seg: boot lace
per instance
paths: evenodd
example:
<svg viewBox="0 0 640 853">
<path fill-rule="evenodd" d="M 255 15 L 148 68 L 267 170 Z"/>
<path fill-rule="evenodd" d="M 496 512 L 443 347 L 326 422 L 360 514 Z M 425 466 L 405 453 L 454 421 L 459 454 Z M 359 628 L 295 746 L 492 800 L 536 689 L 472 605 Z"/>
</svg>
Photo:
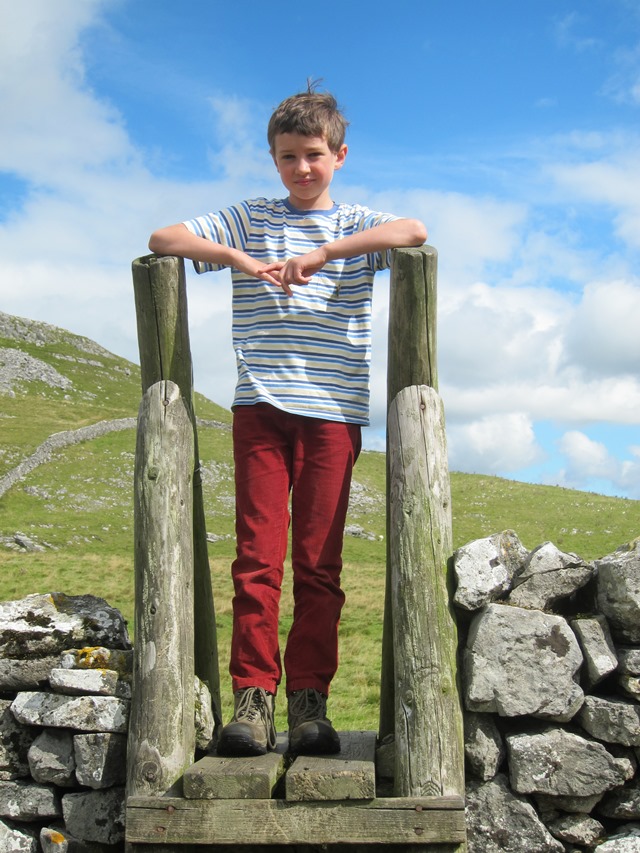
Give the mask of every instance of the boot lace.
<svg viewBox="0 0 640 853">
<path fill-rule="evenodd" d="M 246 722 L 254 724 L 262 722 L 266 726 L 268 748 L 276 749 L 277 736 L 272 708 L 266 691 L 262 688 L 255 688 L 247 688 L 242 691 L 235 708 L 234 719 L 238 722 Z"/>
<path fill-rule="evenodd" d="M 301 690 L 290 693 L 288 706 L 289 718 L 289 724 L 291 728 L 295 727 L 305 722 L 321 720 L 326 720 L 326 697 L 318 691 L 312 688 Z"/>
</svg>

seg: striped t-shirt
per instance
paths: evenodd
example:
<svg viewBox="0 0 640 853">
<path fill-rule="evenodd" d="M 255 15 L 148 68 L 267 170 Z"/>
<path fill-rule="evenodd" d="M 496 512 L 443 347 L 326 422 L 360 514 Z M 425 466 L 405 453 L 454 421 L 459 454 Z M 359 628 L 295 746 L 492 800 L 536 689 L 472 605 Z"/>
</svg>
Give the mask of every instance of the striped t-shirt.
<svg viewBox="0 0 640 853">
<path fill-rule="evenodd" d="M 237 358 L 238 378 L 233 407 L 264 402 L 298 415 L 368 425 L 372 285 L 375 271 L 389 267 L 390 251 L 330 261 L 305 285 L 294 285 L 292 298 L 273 285 L 232 269 L 233 293 L 233 344 Z M 296 210 L 287 200 L 257 198 L 183 223 L 195 235 L 241 250 L 265 264 L 303 254 L 319 246 L 397 218 L 392 215 L 374 212 L 360 205 L 336 204 L 331 210 Z M 223 269 L 223 265 L 194 261 L 198 273 Z"/>
</svg>

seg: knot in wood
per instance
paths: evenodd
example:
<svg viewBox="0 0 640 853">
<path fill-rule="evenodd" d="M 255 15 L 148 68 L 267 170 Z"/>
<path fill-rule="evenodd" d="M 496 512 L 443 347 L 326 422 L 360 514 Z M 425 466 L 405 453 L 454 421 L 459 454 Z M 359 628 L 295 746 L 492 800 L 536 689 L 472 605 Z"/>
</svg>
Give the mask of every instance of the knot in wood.
<svg viewBox="0 0 640 853">
<path fill-rule="evenodd" d="M 159 766 L 155 763 L 150 761 L 146 761 L 143 765 L 141 769 L 141 774 L 144 779 L 149 782 L 154 782 L 158 779 L 159 775 Z"/>
<path fill-rule="evenodd" d="M 414 695 L 412 690 L 409 689 L 405 691 L 404 697 L 404 701 L 406 705 L 411 706 L 413 702 L 414 699 Z"/>
<path fill-rule="evenodd" d="M 147 475 L 150 480 L 156 480 L 159 474 L 159 470 L 157 466 L 151 466 L 148 470 L 148 475 Z"/>
</svg>

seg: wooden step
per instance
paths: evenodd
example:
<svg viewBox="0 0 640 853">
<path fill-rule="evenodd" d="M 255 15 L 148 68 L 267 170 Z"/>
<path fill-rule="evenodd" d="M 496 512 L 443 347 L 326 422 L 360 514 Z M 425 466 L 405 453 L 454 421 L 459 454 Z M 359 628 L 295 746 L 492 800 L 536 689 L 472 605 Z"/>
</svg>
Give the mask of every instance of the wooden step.
<svg viewBox="0 0 640 853">
<path fill-rule="evenodd" d="M 147 845 L 159 845 L 155 848 L 166 853 L 170 845 L 209 845 L 212 849 L 217 845 L 247 845 L 247 850 L 255 850 L 262 845 L 324 845 L 365 844 L 420 845 L 420 850 L 433 849 L 427 845 L 437 845 L 437 853 L 462 853 L 466 836 L 464 802 L 460 797 L 401 798 L 331 802 L 290 802 L 273 799 L 239 800 L 190 800 L 168 797 L 136 797 L 128 797 L 126 816 L 126 842 L 134 845 L 132 850 L 142 853 Z"/>
<path fill-rule="evenodd" d="M 285 755 L 288 744 L 288 737 L 286 733 L 278 734 L 276 750 L 262 756 L 250 757 L 233 757 L 205 756 L 185 771 L 183 778 L 184 797 L 190 799 L 267 799 L 272 797 L 278 781 L 285 770 Z"/>
<path fill-rule="evenodd" d="M 286 772 L 285 798 L 291 802 L 321 800 L 372 799 L 376 796 L 375 777 L 375 761 L 376 733 L 372 731 L 339 732 L 341 747 L 339 754 L 328 756 L 300 756 L 286 769 L 291 760 L 287 755 L 288 738 L 286 733 L 278 734 L 276 750 L 257 757 L 232 757 L 206 756 L 186 770 L 183 779 L 183 792 L 186 799 L 267 799 L 273 797 L 280 777 Z"/>
<path fill-rule="evenodd" d="M 372 731 L 339 732 L 341 747 L 340 753 L 330 756 L 299 756 L 286 773 L 286 800 L 291 801 L 321 801 L 359 799 L 372 799 L 376 796 L 375 775 L 375 763 L 376 733 Z"/>
</svg>

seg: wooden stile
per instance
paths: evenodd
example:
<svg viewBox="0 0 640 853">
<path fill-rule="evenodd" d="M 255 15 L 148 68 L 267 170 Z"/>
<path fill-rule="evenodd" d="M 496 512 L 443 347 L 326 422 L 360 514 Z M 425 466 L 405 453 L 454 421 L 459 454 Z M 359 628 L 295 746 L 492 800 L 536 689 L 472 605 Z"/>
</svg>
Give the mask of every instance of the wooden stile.
<svg viewBox="0 0 640 853">
<path fill-rule="evenodd" d="M 191 529 L 192 503 L 193 435 L 190 416 L 176 384 L 162 381 L 151 386 L 144 394 L 139 411 L 134 482 L 135 590 L 134 700 L 132 704 L 128 741 L 127 795 L 164 793 L 173 786 L 193 759 L 195 738 L 194 719 L 193 598 L 193 555 Z"/>
<path fill-rule="evenodd" d="M 427 385 L 437 390 L 437 253 L 436 248 L 426 245 L 419 248 L 392 250 L 388 342 L 387 387 L 387 410 L 401 389 L 415 385 Z M 383 740 L 395 735 L 395 685 L 389 544 L 390 540 L 390 500 L 387 486 L 387 579 L 385 599 L 382 657 L 379 738 Z M 389 452 L 387 435 L 387 485 L 389 482 Z"/>
<path fill-rule="evenodd" d="M 381 681 L 380 739 L 395 740 L 395 769 L 394 792 L 397 796 L 454 795 L 465 798 L 463 723 L 457 676 L 457 631 L 448 587 L 452 546 L 449 484 L 443 409 L 437 393 L 437 323 L 436 300 L 437 254 L 431 246 L 392 251 L 388 357 L 387 504 L 387 569 Z M 467 848 L 463 842 L 458 849 L 460 853 Z"/>
<path fill-rule="evenodd" d="M 220 685 L 214 600 L 212 588 L 206 536 L 206 529 L 193 396 L 193 371 L 189 335 L 184 261 L 176 257 L 159 257 L 152 255 L 135 259 L 132 266 L 143 394 L 154 383 L 163 379 L 170 380 L 178 386 L 187 406 L 193 424 L 195 463 L 193 471 L 193 510 L 195 671 L 199 678 L 207 684 L 211 693 L 214 716 L 218 725 L 221 721 Z"/>
<path fill-rule="evenodd" d="M 392 853 L 462 853 L 466 850 L 462 726 L 456 670 L 457 640 L 447 581 L 452 544 L 443 410 L 436 389 L 436 251 L 430 246 L 392 251 L 388 384 L 388 560 L 381 682 L 380 739 L 395 738 L 395 797 L 376 797 L 373 754 L 375 733 L 342 733 L 343 756 L 297 759 L 290 767 L 281 742 L 280 752 L 255 759 L 221 760 L 210 756 L 188 767 L 193 750 L 193 671 L 210 686 L 218 723 L 220 706 L 215 616 L 207 553 L 195 423 L 183 260 L 148 256 L 133 263 L 143 391 L 136 458 L 136 680 L 129 739 L 126 838 L 129 852 L 166 853 L 212 850 L 221 853 L 267 846 L 274 853 L 322 848 L 357 853 L 381 847 Z"/>
<path fill-rule="evenodd" d="M 392 403 L 388 420 L 389 431 L 391 596 L 393 606 L 395 675 L 395 795 L 400 796 L 435 796 L 464 794 L 463 723 L 457 688 L 457 634 L 447 587 L 447 564 L 452 551 L 450 493 L 442 403 L 437 393 L 427 386 L 411 386 L 399 392 Z"/>
</svg>

